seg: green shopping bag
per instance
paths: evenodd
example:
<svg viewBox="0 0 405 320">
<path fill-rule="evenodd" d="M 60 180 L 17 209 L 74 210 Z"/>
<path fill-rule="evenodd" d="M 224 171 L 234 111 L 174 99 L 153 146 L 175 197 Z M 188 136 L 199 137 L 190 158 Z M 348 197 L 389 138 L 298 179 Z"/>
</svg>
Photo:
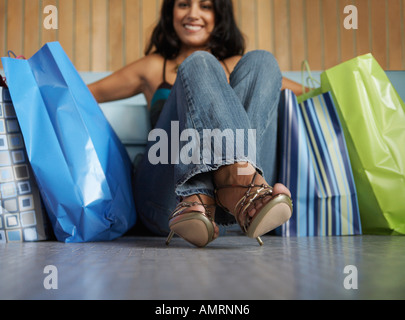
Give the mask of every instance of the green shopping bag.
<svg viewBox="0 0 405 320">
<path fill-rule="evenodd" d="M 321 76 L 322 90 L 332 92 L 342 124 L 345 135 L 357 190 L 363 234 L 380 234 L 405 235 L 405 105 L 392 85 L 383 70 L 370 53 L 348 61 L 326 71 Z"/>
</svg>

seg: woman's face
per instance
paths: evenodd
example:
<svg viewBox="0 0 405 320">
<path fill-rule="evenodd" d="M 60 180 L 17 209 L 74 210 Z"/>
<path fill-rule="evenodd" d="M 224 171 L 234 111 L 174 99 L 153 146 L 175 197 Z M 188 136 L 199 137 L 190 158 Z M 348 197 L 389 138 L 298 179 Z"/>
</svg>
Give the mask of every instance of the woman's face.
<svg viewBox="0 0 405 320">
<path fill-rule="evenodd" d="M 173 15 L 173 21 L 174 29 L 176 32 L 184 47 L 189 48 L 203 49 L 207 44 L 211 34 L 215 26 L 215 17 L 213 0 L 175 0 Z"/>
</svg>

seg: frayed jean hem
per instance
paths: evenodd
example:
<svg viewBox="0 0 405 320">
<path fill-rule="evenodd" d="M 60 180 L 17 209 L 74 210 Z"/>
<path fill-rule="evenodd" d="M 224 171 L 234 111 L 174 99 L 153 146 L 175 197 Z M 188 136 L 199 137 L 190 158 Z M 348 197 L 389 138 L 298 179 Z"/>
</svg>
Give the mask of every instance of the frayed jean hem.
<svg viewBox="0 0 405 320">
<path fill-rule="evenodd" d="M 197 194 L 203 194 L 214 198 L 214 189 L 213 176 L 212 179 L 212 185 L 208 186 L 203 184 L 205 183 L 203 181 L 201 187 L 191 187 L 187 185 L 187 182 L 192 179 L 194 181 L 198 181 L 198 175 L 211 172 L 212 173 L 216 171 L 223 166 L 236 164 L 234 163 L 246 162 L 252 165 L 256 170 L 259 174 L 263 175 L 263 171 L 257 164 L 253 162 L 249 159 L 244 157 L 239 157 L 232 160 L 225 160 L 223 163 L 219 164 L 210 165 L 206 164 L 199 165 L 197 166 L 186 174 L 176 183 L 175 188 L 177 199 L 186 197 Z"/>
</svg>

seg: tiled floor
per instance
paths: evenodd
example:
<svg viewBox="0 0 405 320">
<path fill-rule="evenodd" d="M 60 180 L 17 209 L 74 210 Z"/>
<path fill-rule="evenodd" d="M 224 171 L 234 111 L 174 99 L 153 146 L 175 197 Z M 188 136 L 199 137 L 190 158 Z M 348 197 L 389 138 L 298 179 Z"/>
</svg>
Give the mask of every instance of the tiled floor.
<svg viewBox="0 0 405 320">
<path fill-rule="evenodd" d="M 174 238 L 170 246 L 166 247 L 163 238 L 149 237 L 124 237 L 112 242 L 102 243 L 70 244 L 49 242 L 0 245 L 0 299 L 149 299 L 224 300 L 247 299 L 251 300 L 274 299 L 405 299 L 405 237 L 371 236 L 342 237 L 285 238 L 271 236 L 263 237 L 265 245 L 260 248 L 256 241 L 242 236 L 221 237 L 204 249 L 195 249 L 179 238 Z M 357 289 L 345 289 L 344 283 L 356 284 L 354 272 L 344 273 L 344 268 L 349 265 L 355 266 L 357 270 Z M 43 272 L 48 264 L 57 267 L 48 273 Z M 57 289 L 45 289 L 45 284 L 57 285 Z"/>
</svg>

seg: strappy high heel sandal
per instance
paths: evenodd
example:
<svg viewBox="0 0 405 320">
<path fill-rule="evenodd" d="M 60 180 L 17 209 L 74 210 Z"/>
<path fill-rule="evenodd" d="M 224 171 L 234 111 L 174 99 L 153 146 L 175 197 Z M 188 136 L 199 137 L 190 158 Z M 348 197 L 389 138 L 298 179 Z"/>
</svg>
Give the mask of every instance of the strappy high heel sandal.
<svg viewBox="0 0 405 320">
<path fill-rule="evenodd" d="M 215 231 L 214 222 L 210 208 L 212 206 L 215 210 L 215 205 L 210 205 L 204 204 L 199 194 L 197 195 L 200 202 L 188 202 L 184 201 L 178 204 L 175 210 L 169 218 L 169 224 L 170 232 L 165 244 L 168 246 L 174 234 L 176 234 L 185 240 L 194 245 L 201 248 L 206 246 L 209 243 L 214 240 Z M 205 212 L 197 211 L 184 212 L 189 208 L 197 205 L 205 207 Z"/>
<path fill-rule="evenodd" d="M 280 226 L 291 218 L 293 205 L 291 198 L 285 194 L 278 194 L 273 196 L 273 188 L 265 184 L 257 185 L 254 184 L 258 173 L 256 171 L 249 185 L 230 185 L 218 186 L 215 190 L 215 196 L 218 207 L 219 206 L 227 212 L 234 215 L 242 230 L 248 237 L 256 239 L 262 247 L 263 243 L 260 236 Z M 236 188 L 246 188 L 247 190 L 243 197 L 237 202 L 233 211 L 231 211 L 224 207 L 220 201 L 218 195 L 219 190 L 227 188 Z M 256 202 L 268 197 L 272 197 L 253 217 L 248 216 L 249 207 Z M 252 189 L 257 188 L 256 191 Z"/>
</svg>

